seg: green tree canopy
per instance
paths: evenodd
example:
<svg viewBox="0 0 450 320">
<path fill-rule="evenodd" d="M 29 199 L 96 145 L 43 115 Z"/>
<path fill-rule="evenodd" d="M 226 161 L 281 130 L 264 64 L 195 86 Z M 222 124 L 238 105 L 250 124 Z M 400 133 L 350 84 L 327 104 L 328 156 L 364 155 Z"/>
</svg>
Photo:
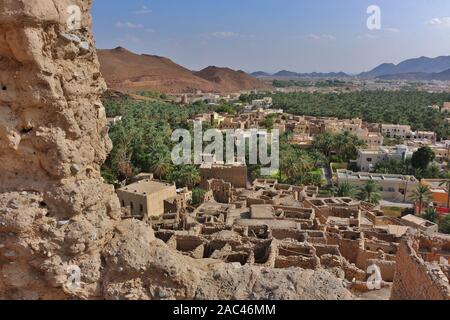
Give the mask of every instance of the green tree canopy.
<svg viewBox="0 0 450 320">
<path fill-rule="evenodd" d="M 450 214 L 447 214 L 443 219 L 439 225 L 439 230 L 441 233 L 450 234 Z"/>
<path fill-rule="evenodd" d="M 314 139 L 313 145 L 313 149 L 319 150 L 330 163 L 332 155 L 336 156 L 340 162 L 347 162 L 351 160 L 356 158 L 358 148 L 362 147 L 365 145 L 363 141 L 359 140 L 356 136 L 351 134 L 348 132 L 337 134 L 332 134 L 328 133 L 316 135 Z"/>
<path fill-rule="evenodd" d="M 337 197 L 345 197 L 356 198 L 358 190 L 348 182 L 344 182 L 333 188 L 333 194 Z"/>
<path fill-rule="evenodd" d="M 434 223 L 437 223 L 438 216 L 437 212 L 435 208 L 427 208 L 422 216 L 422 218 Z"/>
<path fill-rule="evenodd" d="M 359 118 L 365 121 L 373 123 L 387 123 L 411 125 L 413 130 L 430 131 L 436 132 L 439 138 L 446 139 L 450 137 L 450 124 L 446 122 L 447 115 L 427 107 L 434 103 L 441 105 L 450 99 L 450 93 L 432 93 L 414 90 L 388 91 L 373 91 L 350 92 L 336 93 L 307 93 L 301 92 L 272 94 L 274 107 L 283 109 L 285 112 L 299 115 L 337 117 L 343 119 Z"/>
<path fill-rule="evenodd" d="M 432 149 L 430 147 L 426 146 L 419 149 L 413 154 L 411 161 L 412 166 L 416 169 L 419 169 L 426 170 L 430 164 L 434 160 L 436 156 Z"/>
<path fill-rule="evenodd" d="M 381 189 L 379 185 L 375 181 L 371 180 L 361 187 L 359 195 L 359 199 L 373 204 L 377 204 L 380 202 L 381 198 L 381 192 L 380 194 Z"/>
</svg>

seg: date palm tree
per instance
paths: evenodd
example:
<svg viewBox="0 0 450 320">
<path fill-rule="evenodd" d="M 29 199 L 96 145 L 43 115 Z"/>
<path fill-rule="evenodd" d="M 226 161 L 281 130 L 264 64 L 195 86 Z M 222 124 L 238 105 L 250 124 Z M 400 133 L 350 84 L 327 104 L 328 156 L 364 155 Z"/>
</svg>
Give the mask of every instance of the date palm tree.
<svg viewBox="0 0 450 320">
<path fill-rule="evenodd" d="M 346 161 L 354 158 L 357 154 L 357 149 L 366 145 L 362 140 L 360 140 L 354 135 L 347 131 L 345 133 L 339 134 L 334 137 L 335 150 L 337 154 L 340 154 L 344 159 L 342 160 Z"/>
<path fill-rule="evenodd" d="M 437 212 L 435 208 L 427 208 L 422 216 L 422 218 L 434 223 L 436 223 L 438 218 L 438 216 Z"/>
<path fill-rule="evenodd" d="M 419 185 L 416 190 L 414 190 L 409 198 L 411 200 L 419 204 L 417 215 L 418 214 L 419 216 L 422 212 L 424 205 L 426 205 L 431 202 L 432 196 L 432 194 L 428 186 L 423 185 Z"/>
<path fill-rule="evenodd" d="M 445 173 L 443 175 L 444 181 L 440 183 L 440 186 L 446 186 L 447 190 L 447 208 L 450 208 L 450 171 L 445 171 Z"/>
<path fill-rule="evenodd" d="M 346 197 L 355 198 L 357 194 L 357 192 L 356 188 L 349 183 L 347 182 L 345 182 L 333 188 L 333 194 L 338 197 Z"/>
<path fill-rule="evenodd" d="M 450 234 L 450 215 L 446 215 L 442 220 L 440 224 L 439 225 L 439 230 L 441 233 Z"/>
<path fill-rule="evenodd" d="M 381 198 L 381 189 L 379 185 L 375 181 L 371 180 L 370 179 L 361 189 L 359 195 L 359 199 L 363 201 L 366 201 L 373 204 L 377 204 L 380 202 Z"/>
<path fill-rule="evenodd" d="M 176 183 L 178 187 L 187 187 L 192 189 L 201 181 L 199 170 L 197 166 L 191 165 L 182 165 L 174 167 L 170 178 Z"/>
<path fill-rule="evenodd" d="M 279 176 L 280 180 L 282 180 L 284 175 L 288 181 L 294 181 L 296 177 L 301 176 L 299 175 L 304 175 L 310 171 L 314 168 L 311 158 L 304 154 L 300 153 L 292 153 L 294 154 L 289 153 L 288 155 L 282 156 L 280 165 Z"/>
<path fill-rule="evenodd" d="M 295 155 L 298 157 L 295 166 L 296 171 L 296 175 L 300 174 L 304 174 L 314 169 L 313 161 L 309 155 L 300 153 L 301 154 Z"/>
<path fill-rule="evenodd" d="M 332 135 L 328 133 L 325 134 L 315 135 L 313 146 L 313 149 L 318 150 L 323 154 L 327 161 L 328 162 L 330 162 L 330 158 L 332 154 L 333 150 L 334 140 Z"/>
<path fill-rule="evenodd" d="M 316 150 L 310 150 L 308 153 L 309 156 L 312 162 L 313 167 L 317 167 L 322 163 L 325 161 L 324 156 L 323 154 Z"/>
<path fill-rule="evenodd" d="M 163 154 L 159 154 L 157 155 L 156 155 L 154 160 L 151 165 L 151 169 L 154 175 L 160 179 L 162 179 L 167 176 L 167 175 L 170 171 L 171 165 L 171 163 L 169 158 Z"/>
<path fill-rule="evenodd" d="M 429 165 L 425 172 L 426 176 L 429 178 L 437 178 L 443 175 L 442 174 L 440 167 L 435 163 L 433 163 Z"/>
</svg>

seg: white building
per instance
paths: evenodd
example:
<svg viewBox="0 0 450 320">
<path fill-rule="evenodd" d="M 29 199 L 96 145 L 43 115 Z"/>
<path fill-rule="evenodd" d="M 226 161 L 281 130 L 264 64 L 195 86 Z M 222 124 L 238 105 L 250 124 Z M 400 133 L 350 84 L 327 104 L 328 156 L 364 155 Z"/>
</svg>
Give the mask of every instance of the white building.
<svg viewBox="0 0 450 320">
<path fill-rule="evenodd" d="M 253 100 L 252 103 L 253 106 L 267 108 L 271 107 L 273 103 L 273 99 L 270 97 L 264 97 L 266 98 L 255 100 Z"/>
<path fill-rule="evenodd" d="M 416 148 L 411 148 L 407 146 L 403 145 L 399 145 L 395 147 L 380 147 L 376 149 L 359 149 L 357 158 L 356 163 L 358 167 L 363 172 L 371 172 L 375 167 L 378 163 L 385 162 L 392 160 L 404 160 L 412 157 L 413 153 L 418 149 Z"/>
<path fill-rule="evenodd" d="M 357 188 L 363 187 L 367 182 L 372 180 L 380 186 L 380 192 L 383 200 L 395 202 L 409 202 L 413 191 L 416 190 L 420 183 L 414 176 L 409 176 L 386 174 L 388 175 L 380 174 L 375 174 L 360 172 L 356 173 L 346 170 L 337 170 L 337 181 L 339 186 L 344 183 L 348 183 Z"/>
</svg>

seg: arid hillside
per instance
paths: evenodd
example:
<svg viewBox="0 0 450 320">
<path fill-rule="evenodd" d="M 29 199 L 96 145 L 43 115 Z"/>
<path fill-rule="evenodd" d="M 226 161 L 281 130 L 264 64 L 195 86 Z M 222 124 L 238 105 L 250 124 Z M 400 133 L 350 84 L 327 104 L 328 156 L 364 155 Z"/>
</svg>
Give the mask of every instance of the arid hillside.
<svg viewBox="0 0 450 320">
<path fill-rule="evenodd" d="M 147 55 L 139 55 L 131 52 L 123 48 L 119 47 L 111 50 L 99 50 L 98 53 L 101 66 L 101 71 L 106 80 L 109 87 L 113 89 L 124 90 L 135 90 L 142 89 L 158 91 L 169 93 L 192 92 L 199 90 L 210 92 L 219 90 L 214 84 L 197 77 L 189 70 L 163 57 Z"/>
<path fill-rule="evenodd" d="M 224 91 L 231 92 L 243 90 L 242 87 L 244 90 L 263 89 L 268 89 L 268 87 L 261 81 L 253 77 L 242 71 L 235 71 L 231 69 L 227 68 L 223 68 L 211 66 L 193 74 L 201 78 L 217 84 Z"/>
<path fill-rule="evenodd" d="M 175 63 L 169 59 L 162 57 L 144 54 L 142 55 L 136 54 L 121 47 L 109 50 L 98 50 L 99 59 L 101 64 L 101 71 L 110 89 L 129 91 L 138 90 L 147 90 L 156 91 L 173 94 L 180 93 L 194 93 L 199 90 L 203 92 L 233 92 L 267 88 L 262 82 L 244 73 L 231 70 L 213 67 L 209 67 L 199 72 L 195 73 Z"/>
</svg>

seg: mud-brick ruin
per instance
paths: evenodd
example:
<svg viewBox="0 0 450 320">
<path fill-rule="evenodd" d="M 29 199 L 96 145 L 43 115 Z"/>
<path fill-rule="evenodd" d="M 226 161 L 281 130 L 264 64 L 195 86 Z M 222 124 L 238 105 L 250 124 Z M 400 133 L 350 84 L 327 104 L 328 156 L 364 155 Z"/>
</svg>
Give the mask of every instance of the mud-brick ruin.
<svg viewBox="0 0 450 320">
<path fill-rule="evenodd" d="M 381 276 L 377 297 L 387 299 L 449 299 L 448 264 L 450 257 L 450 237 L 422 232 L 401 219 L 385 216 L 371 204 L 358 202 L 350 198 L 328 198 L 319 196 L 317 187 L 303 187 L 279 184 L 276 180 L 255 180 L 250 188 L 236 188 L 229 182 L 219 179 L 210 179 L 202 182 L 207 188 L 208 192 L 202 205 L 194 210 L 183 210 L 167 213 L 158 221 L 153 221 L 156 236 L 172 248 L 187 256 L 197 259 L 213 258 L 238 266 L 247 265 L 280 269 L 299 268 L 307 270 L 325 270 L 343 282 L 346 288 L 359 298 L 373 298 L 373 281 L 368 281 L 372 274 L 371 267 L 376 266 Z"/>
<path fill-rule="evenodd" d="M 367 264 L 379 264 L 383 278 L 383 288 L 392 288 L 392 297 L 398 299 L 421 298 L 449 299 L 448 270 L 443 260 L 448 258 L 448 240 L 420 234 L 405 235 L 400 225 L 394 225 L 367 206 L 349 199 L 321 199 L 314 188 L 285 186 L 272 181 L 256 181 L 250 189 L 235 189 L 231 184 L 221 187 L 222 181 L 211 181 L 210 199 L 193 212 L 172 205 L 164 206 L 170 211 L 154 224 L 123 216 L 113 188 L 101 180 L 100 167 L 111 148 L 104 109 L 100 97 L 106 88 L 100 72 L 91 30 L 90 0 L 0 0 L 0 299 L 354 299 L 367 289 Z M 80 23 L 75 27 L 67 22 L 73 12 L 67 9 L 75 4 L 80 9 Z M 79 287 L 69 280 L 74 267 L 80 270 Z M 432 259 L 440 257 L 438 264 Z"/>
<path fill-rule="evenodd" d="M 397 271 L 392 294 L 392 299 L 401 299 L 404 297 L 419 300 L 419 299 L 450 300 L 450 288 L 449 284 L 450 274 L 449 260 L 450 246 L 450 238 L 435 234 L 431 235 L 417 233 L 403 240 L 397 256 Z"/>
</svg>

